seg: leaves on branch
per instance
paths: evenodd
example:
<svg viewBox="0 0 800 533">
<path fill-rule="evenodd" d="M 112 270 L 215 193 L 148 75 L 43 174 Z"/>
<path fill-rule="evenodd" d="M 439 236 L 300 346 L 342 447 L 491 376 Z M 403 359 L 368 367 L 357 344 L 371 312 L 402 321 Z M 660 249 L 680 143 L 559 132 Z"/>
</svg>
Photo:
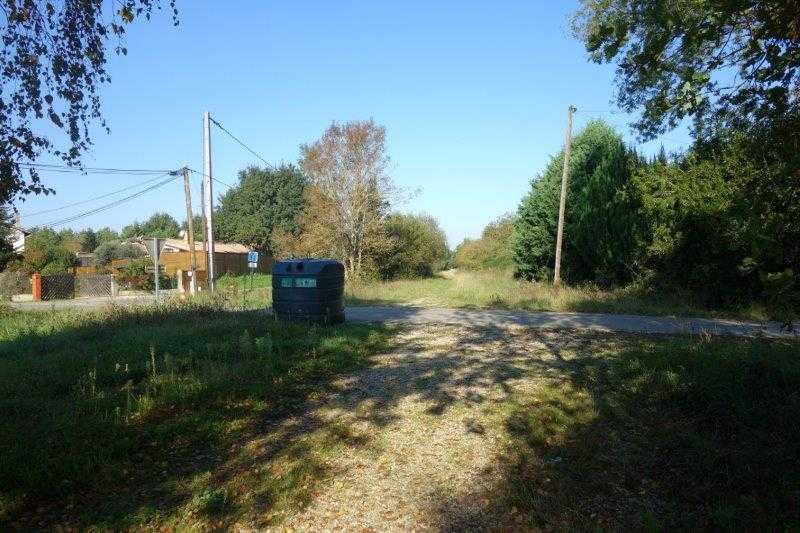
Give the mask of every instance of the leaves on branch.
<svg viewBox="0 0 800 533">
<path fill-rule="evenodd" d="M 101 0 L 56 2 L 37 0 L 0 0 L 0 37 L 3 45 L 0 49 L 0 72 L 2 76 L 2 89 L 0 93 L 0 204 L 26 195 L 54 192 L 42 184 L 36 169 L 27 165 L 47 154 L 70 166 L 81 166 L 81 157 L 92 144 L 89 128 L 96 122 L 108 131 L 101 114 L 100 86 L 111 79 L 106 69 L 108 45 L 118 54 L 128 54 L 124 43 L 125 27 L 143 16 L 148 21 L 154 9 L 161 10 L 161 0 L 126 0 L 106 3 Z M 170 7 L 174 24 L 178 22 L 175 0 L 164 0 Z M 45 113 L 49 120 L 43 121 Z"/>
</svg>

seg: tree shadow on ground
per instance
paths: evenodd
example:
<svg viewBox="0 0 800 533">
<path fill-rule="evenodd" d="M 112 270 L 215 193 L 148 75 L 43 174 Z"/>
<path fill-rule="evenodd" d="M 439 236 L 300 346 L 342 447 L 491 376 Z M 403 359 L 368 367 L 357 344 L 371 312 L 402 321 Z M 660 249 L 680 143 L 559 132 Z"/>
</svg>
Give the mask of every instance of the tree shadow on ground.
<svg viewBox="0 0 800 533">
<path fill-rule="evenodd" d="M 634 336 L 512 329 L 466 323 L 461 326 L 409 326 L 398 330 L 375 326 L 313 327 L 276 322 L 259 312 L 233 312 L 199 306 L 112 312 L 92 319 L 60 314 L 10 318 L 0 353 L 0 442 L 6 452 L 0 461 L 0 486 L 15 488 L 0 490 L 0 523 L 17 528 L 265 527 L 277 525 L 309 504 L 345 466 L 334 459 L 345 451 L 380 447 L 380 432 L 400 419 L 404 401 L 418 401 L 430 417 L 442 417 L 462 405 L 479 406 L 492 416 L 464 421 L 463 434 L 483 434 L 498 419 L 509 439 L 485 475 L 488 485 L 482 498 L 463 500 L 454 486 L 440 495 L 428 518 L 441 529 L 684 526 L 712 526 L 739 519 L 745 510 L 762 509 L 761 517 L 776 517 L 771 524 L 788 524 L 797 493 L 796 416 L 800 381 L 791 345 L 666 339 L 660 344 Z M 742 498 L 733 497 L 733 486 L 745 487 Z"/>
<path fill-rule="evenodd" d="M 800 525 L 800 454 L 796 445 L 800 432 L 796 419 L 800 413 L 800 362 L 796 359 L 798 344 L 790 342 L 674 339 L 661 342 L 642 342 L 610 357 L 577 357 L 534 391 L 513 396 L 502 411 L 503 426 L 508 438 L 492 468 L 496 479 L 484 493 L 485 505 L 475 506 L 475 497 L 467 499 L 441 495 L 438 502 L 439 528 L 447 530 L 476 529 L 745 529 L 792 530 Z"/>
<path fill-rule="evenodd" d="M 365 364 L 371 354 L 384 348 L 392 331 L 378 326 L 347 326 L 332 328 L 277 323 L 260 312 L 231 312 L 210 306 L 164 306 L 127 310 L 112 310 L 99 313 L 10 313 L 3 317 L 5 329 L 0 349 L 0 445 L 4 451 L 0 465 L 0 523 L 17 528 L 43 527 L 114 528 L 154 526 L 226 527 L 257 511 L 269 522 L 307 502 L 316 483 L 329 475 L 324 454 L 362 443 L 345 425 L 315 423 L 310 415 L 300 424 L 294 422 L 304 403 L 321 394 L 336 376 Z"/>
<path fill-rule="evenodd" d="M 16 527 L 229 527 L 240 524 L 262 527 L 276 524 L 305 506 L 337 468 L 331 458 L 344 449 L 370 447 L 379 431 L 398 419 L 397 405 L 411 396 L 426 405 L 428 415 L 439 416 L 458 403 L 502 404 L 518 381 L 524 381 L 533 373 L 546 375 L 563 367 L 562 343 L 579 348 L 583 340 L 564 342 L 554 333 L 541 333 L 537 342 L 553 356 L 531 357 L 522 348 L 508 344 L 504 328 L 465 326 L 456 338 L 439 339 L 436 328 L 426 339 L 378 326 L 347 326 L 329 329 L 279 323 L 258 312 L 233 312 L 199 306 L 161 307 L 93 314 L 51 313 L 12 315 L 0 350 L 1 410 L 0 440 L 7 451 L 0 463 L 0 485 L 11 488 L 0 493 L 0 522 Z M 467 429 L 480 431 L 480 422 Z"/>
</svg>

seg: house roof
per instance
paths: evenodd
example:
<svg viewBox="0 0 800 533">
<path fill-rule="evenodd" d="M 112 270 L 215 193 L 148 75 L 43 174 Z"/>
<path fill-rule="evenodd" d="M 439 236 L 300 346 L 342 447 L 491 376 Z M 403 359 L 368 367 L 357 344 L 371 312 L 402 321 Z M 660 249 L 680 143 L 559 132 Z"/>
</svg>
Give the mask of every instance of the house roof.
<svg viewBox="0 0 800 533">
<path fill-rule="evenodd" d="M 215 253 L 233 253 L 237 254 L 248 253 L 252 249 L 244 245 L 236 243 L 226 243 L 215 241 L 214 246 Z M 165 248 L 168 247 L 182 251 L 190 251 L 191 249 L 188 242 L 186 240 L 178 239 L 165 239 Z M 195 251 L 202 251 L 203 247 L 202 241 L 195 241 Z"/>
</svg>

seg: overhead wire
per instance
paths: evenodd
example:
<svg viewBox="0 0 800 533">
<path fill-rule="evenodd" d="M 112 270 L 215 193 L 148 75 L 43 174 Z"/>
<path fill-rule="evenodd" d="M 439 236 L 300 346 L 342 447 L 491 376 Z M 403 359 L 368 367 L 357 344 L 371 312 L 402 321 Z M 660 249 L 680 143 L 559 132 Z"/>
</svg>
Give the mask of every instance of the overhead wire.
<svg viewBox="0 0 800 533">
<path fill-rule="evenodd" d="M 228 130 L 220 123 L 212 117 L 209 117 L 209 120 L 229 136 L 242 147 L 260 160 L 271 170 L 275 170 L 274 166 L 272 165 L 263 157 L 234 135 Z"/>
<path fill-rule="evenodd" d="M 229 188 L 234 188 L 236 187 L 232 185 L 212 176 L 211 179 Z M 204 173 L 188 167 L 186 167 L 189 171 L 199 175 L 199 176 L 204 177 L 210 177 Z"/>
<path fill-rule="evenodd" d="M 52 227 L 63 225 L 118 206 L 133 199 L 137 198 L 148 192 L 155 190 L 175 180 L 180 175 L 175 171 L 165 172 L 164 175 L 169 175 L 169 177 L 132 194 L 105 205 L 62 219 L 49 222 L 41 226 Z"/>
<path fill-rule="evenodd" d="M 172 171 L 165 169 L 131 169 L 115 168 L 93 167 L 85 167 L 38 163 L 18 163 L 19 166 L 26 168 L 33 168 L 61 173 L 77 173 L 84 174 L 93 173 L 116 174 L 146 175 L 151 174 L 164 174 Z"/>
<path fill-rule="evenodd" d="M 149 184 L 162 178 L 164 174 L 163 171 L 161 174 L 153 178 L 113 191 L 81 201 L 68 204 L 58 207 L 30 213 L 23 213 L 22 217 L 27 218 L 37 216 L 43 214 L 54 212 L 89 203 L 111 196 L 142 186 Z"/>
</svg>

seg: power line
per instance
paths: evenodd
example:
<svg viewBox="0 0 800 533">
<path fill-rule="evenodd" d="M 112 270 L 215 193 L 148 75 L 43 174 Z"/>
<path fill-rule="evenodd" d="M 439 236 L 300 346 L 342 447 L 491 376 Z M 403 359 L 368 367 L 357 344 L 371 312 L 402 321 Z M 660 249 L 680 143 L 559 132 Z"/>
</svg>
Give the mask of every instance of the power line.
<svg viewBox="0 0 800 533">
<path fill-rule="evenodd" d="M 142 190 L 115 201 L 93 209 L 66 218 L 43 224 L 43 226 L 50 227 L 63 225 L 94 214 L 113 208 L 153 190 L 157 189 L 175 180 L 178 174 L 171 175 L 166 179 L 156 183 Z M 170 172 L 164 174 L 172 174 Z"/>
<path fill-rule="evenodd" d="M 229 184 L 215 177 L 211 177 L 212 180 L 224 185 L 229 188 L 235 188 L 235 186 Z M 187 167 L 188 170 L 202 177 L 208 177 L 207 175 L 202 172 L 195 170 L 191 168 Z"/>
<path fill-rule="evenodd" d="M 66 204 L 60 207 L 29 213 L 23 213 L 22 216 L 26 218 L 48 213 L 59 211 L 80 205 L 83 205 L 89 203 L 132 189 L 149 184 L 162 178 L 164 173 L 155 177 L 117 190 L 98 196 L 77 202 Z"/>
<path fill-rule="evenodd" d="M 213 118 L 209 117 L 210 121 L 213 123 L 229 136 L 241 146 L 263 162 L 270 169 L 274 170 L 274 167 L 264 158 L 243 142 L 226 129 L 223 125 Z"/>
<path fill-rule="evenodd" d="M 119 174 L 145 175 L 150 174 L 164 174 L 170 172 L 170 170 L 160 169 L 129 169 L 113 168 L 91 167 L 80 167 L 63 165 L 34 163 L 18 163 L 19 166 L 26 168 L 33 168 L 62 173 L 78 173 L 82 174 L 93 173 Z"/>
</svg>

